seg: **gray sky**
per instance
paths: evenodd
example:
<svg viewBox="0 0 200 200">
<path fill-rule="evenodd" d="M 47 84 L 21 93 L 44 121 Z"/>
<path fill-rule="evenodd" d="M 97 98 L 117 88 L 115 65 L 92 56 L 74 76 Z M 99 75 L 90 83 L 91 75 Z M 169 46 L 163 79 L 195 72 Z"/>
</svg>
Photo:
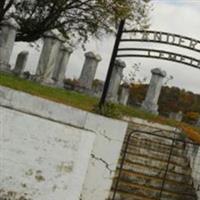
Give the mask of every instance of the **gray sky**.
<svg viewBox="0 0 200 200">
<path fill-rule="evenodd" d="M 153 0 L 154 4 L 154 9 L 151 15 L 151 30 L 164 31 L 168 32 L 175 33 L 187 36 L 200 40 L 200 0 Z M 141 63 L 141 70 L 138 74 L 138 78 L 148 77 L 148 82 L 150 78 L 150 69 L 157 67 L 167 71 L 168 75 L 172 75 L 175 79 L 168 84 L 171 86 L 177 86 L 200 94 L 200 70 L 184 65 L 171 62 L 167 61 L 151 59 L 137 58 L 127 59 L 123 60 L 127 63 L 126 73 L 131 70 L 131 66 L 135 63 Z M 92 39 L 86 46 L 87 51 L 93 51 L 101 55 L 103 59 L 99 65 L 97 72 L 96 77 L 97 78 L 104 80 L 106 75 L 107 70 L 111 55 L 112 50 L 114 43 L 114 38 L 110 37 L 106 37 L 100 41 Z M 83 65 L 84 59 L 84 52 L 81 48 L 77 48 L 72 55 L 70 60 L 66 74 L 66 77 L 73 78 L 78 78 L 80 74 Z M 17 53 L 23 50 L 28 49 L 30 52 L 30 54 L 26 70 L 28 70 L 34 73 L 36 68 L 40 53 L 35 50 L 30 48 L 27 44 L 21 43 L 15 46 L 11 60 L 11 64 L 14 65 Z M 188 50 L 183 50 L 177 47 L 171 47 L 164 45 L 147 44 L 146 46 L 136 43 L 131 43 L 132 47 L 141 47 L 145 48 L 146 47 L 172 51 L 173 52 L 182 53 L 185 55 L 189 55 L 200 59 L 200 55 L 197 53 L 192 53 Z"/>
</svg>

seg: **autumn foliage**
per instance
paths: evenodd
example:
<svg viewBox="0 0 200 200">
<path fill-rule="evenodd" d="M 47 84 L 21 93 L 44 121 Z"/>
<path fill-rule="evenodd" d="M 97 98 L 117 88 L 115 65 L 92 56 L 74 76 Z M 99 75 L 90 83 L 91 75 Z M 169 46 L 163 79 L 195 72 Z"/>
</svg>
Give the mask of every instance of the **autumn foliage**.
<svg viewBox="0 0 200 200">
<path fill-rule="evenodd" d="M 200 116 L 200 95 L 185 91 L 180 89 L 176 87 L 171 87 L 165 86 L 167 87 L 163 87 L 161 93 L 159 101 L 159 111 L 162 116 L 168 117 L 170 112 L 177 112 L 182 111 L 184 115 L 184 117 L 183 121 L 194 125 Z M 132 84 L 131 87 L 131 93 L 129 103 L 132 105 L 140 105 L 144 99 L 148 88 L 148 85 L 136 84 Z"/>
</svg>

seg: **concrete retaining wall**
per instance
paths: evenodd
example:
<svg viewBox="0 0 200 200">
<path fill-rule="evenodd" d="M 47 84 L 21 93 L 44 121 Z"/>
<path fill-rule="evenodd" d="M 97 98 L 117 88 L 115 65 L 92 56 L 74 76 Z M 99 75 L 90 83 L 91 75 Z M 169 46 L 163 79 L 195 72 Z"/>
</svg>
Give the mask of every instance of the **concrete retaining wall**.
<svg viewBox="0 0 200 200">
<path fill-rule="evenodd" d="M 4 195 L 12 200 L 18 200 L 21 196 L 27 199 L 42 200 L 56 199 L 65 200 L 89 200 L 93 199 L 98 200 L 104 200 L 108 197 L 114 174 L 127 127 L 127 123 L 106 118 L 80 110 L 33 96 L 28 94 L 3 87 L 0 87 L 0 197 Z"/>
<path fill-rule="evenodd" d="M 197 192 L 198 200 L 200 200 L 200 150 L 199 146 L 190 145 L 187 150 L 188 151 L 187 155 L 189 160 L 190 160 L 190 165 L 192 169 L 192 175 L 194 183 L 194 186 Z"/>
</svg>

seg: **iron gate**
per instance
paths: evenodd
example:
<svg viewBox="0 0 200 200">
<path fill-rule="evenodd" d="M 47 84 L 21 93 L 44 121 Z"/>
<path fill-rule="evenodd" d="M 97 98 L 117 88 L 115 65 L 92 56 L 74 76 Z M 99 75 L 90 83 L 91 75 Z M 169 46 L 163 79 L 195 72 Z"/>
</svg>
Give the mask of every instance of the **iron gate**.
<svg viewBox="0 0 200 200">
<path fill-rule="evenodd" d="M 196 192 L 199 187 L 197 183 L 194 183 L 193 176 L 200 180 L 200 160 L 200 152 L 199 145 L 190 141 L 179 134 L 181 133 L 159 130 L 152 132 L 148 132 L 137 130 L 130 130 L 125 140 L 121 155 L 120 163 L 117 172 L 112 188 L 112 200 L 116 200 L 120 199 L 127 200 L 142 199 L 161 200 L 172 199 L 189 200 L 196 200 L 197 198 Z"/>
</svg>

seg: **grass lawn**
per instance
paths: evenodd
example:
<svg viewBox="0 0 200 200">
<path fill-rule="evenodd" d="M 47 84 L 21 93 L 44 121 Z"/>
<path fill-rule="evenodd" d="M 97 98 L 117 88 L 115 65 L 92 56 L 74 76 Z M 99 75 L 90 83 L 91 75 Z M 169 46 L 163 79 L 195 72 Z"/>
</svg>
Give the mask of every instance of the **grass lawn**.
<svg viewBox="0 0 200 200">
<path fill-rule="evenodd" d="M 8 87 L 13 89 L 18 90 L 37 96 L 60 103 L 74 107 L 91 112 L 94 112 L 94 107 L 97 107 L 99 99 L 97 98 L 82 94 L 72 91 L 56 88 L 41 85 L 38 83 L 22 79 L 10 74 L 1 73 L 0 76 L 0 85 Z M 116 110 L 119 114 L 117 118 L 119 118 L 123 116 L 135 117 L 147 120 L 153 122 L 155 122 L 176 127 L 180 127 L 184 129 L 190 130 L 193 132 L 190 134 L 194 135 L 194 133 L 200 133 L 200 129 L 181 123 L 159 116 L 155 116 L 146 112 L 143 111 L 137 108 L 119 105 L 115 105 Z M 198 140 L 200 141 L 200 136 Z M 112 117 L 112 112 L 111 115 Z"/>
</svg>

